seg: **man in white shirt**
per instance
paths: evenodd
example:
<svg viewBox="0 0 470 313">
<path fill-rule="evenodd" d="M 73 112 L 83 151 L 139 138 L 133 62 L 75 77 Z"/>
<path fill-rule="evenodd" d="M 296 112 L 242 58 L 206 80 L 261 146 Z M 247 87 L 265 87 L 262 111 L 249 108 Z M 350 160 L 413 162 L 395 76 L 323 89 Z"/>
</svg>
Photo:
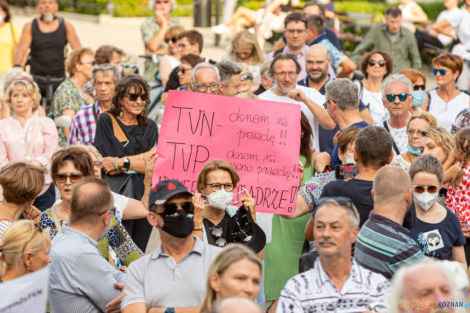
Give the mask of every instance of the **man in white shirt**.
<svg viewBox="0 0 470 313">
<path fill-rule="evenodd" d="M 373 311 L 375 307 L 384 302 L 384 296 L 389 288 L 389 281 L 380 274 L 372 272 L 359 265 L 351 256 L 351 250 L 359 231 L 359 213 L 350 199 L 341 197 L 324 198 L 319 201 L 314 216 L 314 228 L 313 233 L 319 255 L 313 268 L 290 279 L 281 292 L 276 313 L 326 312 L 334 309 L 336 313 L 348 312 L 360 312 Z"/>
<path fill-rule="evenodd" d="M 327 112 L 322 106 L 326 98 L 315 89 L 297 85 L 297 75 L 300 71 L 300 66 L 295 57 L 289 54 L 281 53 L 274 57 L 270 69 L 270 74 L 273 78 L 275 83 L 273 87 L 259 95 L 259 99 L 266 100 L 289 103 L 296 103 L 301 105 L 301 109 L 307 118 L 312 129 L 312 136 L 313 148 L 319 150 L 318 128 L 318 124 L 327 129 L 332 129 L 337 125 L 330 117 Z"/>
<path fill-rule="evenodd" d="M 393 150 L 396 155 L 403 154 L 408 151 L 408 144 L 407 125 L 408 121 L 411 116 L 410 112 L 413 100 L 412 92 L 413 90 L 413 86 L 410 80 L 405 76 L 401 74 L 392 74 L 386 78 L 382 84 L 382 94 L 384 107 L 386 108 L 389 113 L 389 119 L 377 124 L 377 126 L 383 127 L 392 135 L 393 141 Z"/>
</svg>

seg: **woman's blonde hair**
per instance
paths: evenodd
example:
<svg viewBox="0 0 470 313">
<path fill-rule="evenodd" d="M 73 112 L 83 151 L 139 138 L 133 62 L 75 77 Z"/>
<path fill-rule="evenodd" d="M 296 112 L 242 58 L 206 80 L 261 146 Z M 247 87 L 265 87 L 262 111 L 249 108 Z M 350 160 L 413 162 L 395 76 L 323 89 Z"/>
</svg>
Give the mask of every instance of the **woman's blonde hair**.
<svg viewBox="0 0 470 313">
<path fill-rule="evenodd" d="M 429 127 L 435 128 L 437 125 L 437 121 L 435 117 L 430 113 L 425 111 L 422 112 L 417 114 L 412 115 L 408 121 L 407 125 L 407 129 L 408 129 L 410 124 L 413 120 L 420 119 L 425 120 L 430 125 Z"/>
<path fill-rule="evenodd" d="M 29 220 L 22 220 L 13 223 L 7 227 L 1 238 L 0 245 L 1 252 L 0 255 L 0 276 L 2 276 L 7 268 L 11 266 L 19 266 L 23 261 L 23 256 L 25 252 L 29 252 L 35 255 L 46 247 L 50 247 L 51 243 L 50 237 L 35 223 Z"/>
<path fill-rule="evenodd" d="M 11 97 L 14 90 L 21 88 L 25 90 L 31 97 L 33 101 L 32 108 L 32 112 L 35 112 L 39 108 L 41 97 L 38 85 L 33 81 L 25 77 L 20 78 L 16 78 L 11 81 L 7 89 L 4 97 L 4 101 L 11 107 Z"/>
<path fill-rule="evenodd" d="M 435 143 L 436 145 L 440 147 L 448 154 L 453 150 L 455 146 L 455 142 L 454 138 L 446 129 L 439 127 L 437 128 L 429 128 L 423 131 L 422 132 L 423 137 L 428 137 L 432 139 Z"/>
<path fill-rule="evenodd" d="M 218 254 L 212 262 L 210 266 L 208 274 L 206 291 L 206 295 L 200 309 L 199 313 L 206 313 L 210 312 L 213 303 L 216 299 L 216 294 L 215 290 L 211 287 L 211 278 L 215 275 L 221 275 L 234 263 L 241 260 L 246 259 L 258 265 L 260 272 L 262 272 L 262 266 L 261 262 L 255 253 L 249 248 L 243 245 L 239 244 L 229 244 Z"/>
<path fill-rule="evenodd" d="M 256 65 L 264 62 L 265 58 L 262 50 L 259 45 L 255 35 L 246 30 L 243 30 L 236 34 L 231 43 L 229 54 L 234 61 L 239 62 L 243 61 L 237 56 L 235 51 L 237 47 L 248 49 L 252 49 L 251 59 L 252 61 L 252 65 Z"/>
<path fill-rule="evenodd" d="M 65 64 L 66 70 L 70 77 L 74 76 L 76 71 L 76 65 L 81 63 L 81 60 L 84 55 L 89 55 L 94 56 L 94 53 L 92 49 L 85 47 L 81 47 L 72 51 L 68 56 Z"/>
</svg>

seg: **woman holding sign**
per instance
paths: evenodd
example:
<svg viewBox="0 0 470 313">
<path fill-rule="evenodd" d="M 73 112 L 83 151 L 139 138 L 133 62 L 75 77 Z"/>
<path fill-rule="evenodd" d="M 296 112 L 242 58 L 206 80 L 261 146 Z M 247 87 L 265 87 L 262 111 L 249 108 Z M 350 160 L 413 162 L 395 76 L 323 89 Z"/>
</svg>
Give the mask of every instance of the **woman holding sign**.
<svg viewBox="0 0 470 313">
<path fill-rule="evenodd" d="M 234 202 L 234 191 L 240 179 L 237 173 L 231 164 L 222 160 L 215 160 L 204 165 L 198 176 L 197 183 L 197 189 L 200 194 L 196 194 L 193 201 L 195 206 L 194 219 L 195 226 L 194 230 L 194 234 L 207 243 L 221 247 L 223 247 L 229 243 L 241 243 L 247 245 L 256 252 L 260 252 L 264 248 L 266 241 L 266 237 L 263 231 L 255 222 L 255 202 L 247 190 L 243 189 L 240 193 L 245 194 L 238 201 Z M 239 207 L 234 205 L 239 203 L 243 205 Z"/>
<path fill-rule="evenodd" d="M 127 75 L 116 86 L 112 101 L 112 109 L 106 113 L 102 114 L 98 120 L 94 145 L 103 157 L 103 177 L 109 184 L 112 191 L 134 199 L 141 199 L 144 192 L 145 157 L 149 154 L 155 154 L 155 148 L 158 138 L 158 131 L 156 123 L 145 116 L 149 103 L 149 87 L 146 81 L 139 75 Z M 145 251 L 151 228 L 146 219 L 139 219 L 132 221 L 123 221 L 125 225 L 135 242 L 141 250 Z"/>
</svg>

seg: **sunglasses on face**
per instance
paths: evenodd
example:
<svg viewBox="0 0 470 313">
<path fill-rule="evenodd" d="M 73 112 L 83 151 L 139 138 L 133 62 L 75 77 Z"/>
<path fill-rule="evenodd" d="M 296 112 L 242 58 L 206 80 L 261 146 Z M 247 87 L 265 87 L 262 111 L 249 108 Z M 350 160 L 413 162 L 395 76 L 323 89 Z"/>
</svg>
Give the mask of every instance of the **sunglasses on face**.
<svg viewBox="0 0 470 313">
<path fill-rule="evenodd" d="M 169 3 L 169 0 L 158 0 L 154 2 L 157 4 L 164 4 Z"/>
<path fill-rule="evenodd" d="M 193 203 L 189 201 L 190 202 L 174 203 L 168 203 L 164 205 L 165 210 L 160 214 L 167 215 L 171 215 L 177 212 L 178 206 L 181 206 L 182 209 L 188 213 L 194 213 L 194 207 Z"/>
<path fill-rule="evenodd" d="M 424 84 L 420 85 L 415 84 L 413 87 L 413 90 L 416 91 L 421 90 L 425 90 L 425 86 Z"/>
<path fill-rule="evenodd" d="M 446 75 L 447 71 L 446 69 L 437 69 L 433 68 L 432 71 L 434 75 L 438 75 L 436 74 L 438 73 L 442 76 Z"/>
<path fill-rule="evenodd" d="M 183 68 L 181 67 L 179 70 L 184 76 L 186 72 L 189 72 L 193 69 L 189 69 Z"/>
<path fill-rule="evenodd" d="M 105 211 L 98 214 L 100 216 L 104 214 L 109 211 L 114 217 L 116 214 L 117 209 L 115 207 L 111 207 L 111 208 Z"/>
<path fill-rule="evenodd" d="M 58 173 L 54 175 L 55 178 L 58 183 L 65 183 L 69 178 L 71 183 L 76 183 L 80 181 L 82 179 L 83 175 L 84 174 L 78 173 L 67 174 L 63 173 Z"/>
<path fill-rule="evenodd" d="M 148 99 L 148 95 L 146 94 L 142 94 L 132 93 L 130 94 L 123 94 L 123 96 L 128 98 L 132 101 L 136 101 L 140 96 L 141 101 L 146 101 Z"/>
<path fill-rule="evenodd" d="M 389 102 L 394 102 L 397 97 L 401 101 L 405 101 L 407 99 L 408 95 L 409 94 L 403 93 L 399 94 L 387 94 L 386 97 Z"/>
<path fill-rule="evenodd" d="M 414 190 L 416 193 L 421 194 L 425 192 L 426 191 L 432 194 L 437 192 L 439 190 L 439 186 L 433 185 L 428 186 L 418 185 L 413 185 Z"/>
<path fill-rule="evenodd" d="M 386 64 L 387 63 L 383 60 L 369 60 L 369 63 L 368 61 L 369 66 L 375 66 L 377 64 L 381 67 L 385 66 Z"/>
<path fill-rule="evenodd" d="M 176 37 L 172 37 L 174 38 L 167 38 L 163 41 L 166 41 L 164 42 L 168 44 L 170 41 L 174 44 L 176 44 L 178 40 Z"/>
</svg>

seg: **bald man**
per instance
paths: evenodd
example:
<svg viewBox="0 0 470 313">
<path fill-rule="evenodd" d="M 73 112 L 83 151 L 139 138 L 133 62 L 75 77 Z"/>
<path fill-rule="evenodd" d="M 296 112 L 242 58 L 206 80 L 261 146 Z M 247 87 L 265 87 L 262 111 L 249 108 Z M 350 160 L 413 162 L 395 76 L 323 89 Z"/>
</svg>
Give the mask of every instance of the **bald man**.
<svg viewBox="0 0 470 313">
<path fill-rule="evenodd" d="M 306 67 L 307 75 L 305 78 L 298 82 L 300 86 L 301 85 L 312 88 L 318 90 L 321 94 L 325 94 L 325 87 L 326 83 L 332 79 L 331 75 L 328 72 L 329 67 L 331 64 L 331 59 L 329 55 L 328 50 L 323 46 L 319 44 L 315 44 L 308 49 L 306 56 Z"/>
<path fill-rule="evenodd" d="M 373 183 L 372 195 L 374 202 L 374 207 L 368 219 L 363 225 L 357 238 L 355 249 L 355 258 L 360 265 L 370 270 L 381 274 L 390 279 L 400 266 L 419 262 L 425 260 L 419 245 L 408 235 L 410 231 L 402 226 L 405 216 L 410 208 L 412 203 L 412 186 L 410 177 L 403 169 L 393 166 L 385 166 L 379 170 L 375 176 Z"/>
<path fill-rule="evenodd" d="M 260 307 L 253 301 L 247 298 L 239 297 L 231 297 L 215 301 L 209 313 L 261 313 Z"/>
</svg>

